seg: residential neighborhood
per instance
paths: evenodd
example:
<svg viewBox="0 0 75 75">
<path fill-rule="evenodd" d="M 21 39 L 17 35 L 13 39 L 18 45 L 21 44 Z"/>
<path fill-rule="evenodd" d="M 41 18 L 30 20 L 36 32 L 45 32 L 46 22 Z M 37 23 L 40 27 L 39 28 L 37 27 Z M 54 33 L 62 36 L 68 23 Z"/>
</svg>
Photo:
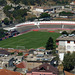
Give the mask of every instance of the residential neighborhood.
<svg viewBox="0 0 75 75">
<path fill-rule="evenodd" d="M 75 75 L 75 1 L 73 0 L 34 0 L 0 0 L 0 75 Z"/>
</svg>

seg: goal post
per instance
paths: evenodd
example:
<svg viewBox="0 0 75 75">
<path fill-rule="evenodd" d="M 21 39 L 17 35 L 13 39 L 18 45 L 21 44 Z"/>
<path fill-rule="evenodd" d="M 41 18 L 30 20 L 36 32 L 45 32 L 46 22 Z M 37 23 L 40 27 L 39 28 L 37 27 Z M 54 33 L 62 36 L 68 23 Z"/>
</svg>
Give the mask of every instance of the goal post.
<svg viewBox="0 0 75 75">
<path fill-rule="evenodd" d="M 24 50 L 25 48 L 25 46 L 16 46 L 16 49 L 19 49 Z"/>
</svg>

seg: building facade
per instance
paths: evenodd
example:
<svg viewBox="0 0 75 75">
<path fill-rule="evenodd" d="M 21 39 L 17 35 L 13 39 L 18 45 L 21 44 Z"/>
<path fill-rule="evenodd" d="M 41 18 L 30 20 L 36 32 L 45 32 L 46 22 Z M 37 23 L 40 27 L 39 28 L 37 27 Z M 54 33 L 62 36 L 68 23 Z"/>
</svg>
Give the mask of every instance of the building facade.
<svg viewBox="0 0 75 75">
<path fill-rule="evenodd" d="M 71 53 L 75 52 L 75 35 L 72 35 L 72 34 L 68 36 L 64 35 L 63 35 L 58 38 L 57 39 L 56 41 L 58 42 L 56 43 L 58 46 L 57 50 L 58 50 L 59 57 L 61 61 L 63 60 L 65 52 L 66 53 Z"/>
</svg>

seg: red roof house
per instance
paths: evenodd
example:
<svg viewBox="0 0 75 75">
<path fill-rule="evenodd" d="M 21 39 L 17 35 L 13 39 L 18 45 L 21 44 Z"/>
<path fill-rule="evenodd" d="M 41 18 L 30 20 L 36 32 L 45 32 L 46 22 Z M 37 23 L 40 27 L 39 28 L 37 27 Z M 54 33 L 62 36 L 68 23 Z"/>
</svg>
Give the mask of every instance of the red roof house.
<svg viewBox="0 0 75 75">
<path fill-rule="evenodd" d="M 18 72 L 11 71 L 6 69 L 0 69 L 0 75 L 24 75 Z"/>
<path fill-rule="evenodd" d="M 24 62 L 19 63 L 21 64 L 16 64 L 16 67 L 19 68 L 26 68 L 26 63 Z"/>
<path fill-rule="evenodd" d="M 27 75 L 58 75 L 58 69 L 57 69 L 49 64 L 45 63 L 43 64 L 38 67 L 34 68 L 30 71 L 27 72 Z"/>
</svg>

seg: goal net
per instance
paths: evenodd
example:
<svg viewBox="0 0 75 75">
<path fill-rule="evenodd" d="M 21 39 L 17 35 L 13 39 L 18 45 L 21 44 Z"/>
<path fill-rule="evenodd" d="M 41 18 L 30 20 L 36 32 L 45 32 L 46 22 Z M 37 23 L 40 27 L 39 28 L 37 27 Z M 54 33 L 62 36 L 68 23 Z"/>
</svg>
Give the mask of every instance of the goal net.
<svg viewBox="0 0 75 75">
<path fill-rule="evenodd" d="M 25 48 L 25 46 L 16 46 L 16 49 L 19 49 L 24 50 Z"/>
</svg>

